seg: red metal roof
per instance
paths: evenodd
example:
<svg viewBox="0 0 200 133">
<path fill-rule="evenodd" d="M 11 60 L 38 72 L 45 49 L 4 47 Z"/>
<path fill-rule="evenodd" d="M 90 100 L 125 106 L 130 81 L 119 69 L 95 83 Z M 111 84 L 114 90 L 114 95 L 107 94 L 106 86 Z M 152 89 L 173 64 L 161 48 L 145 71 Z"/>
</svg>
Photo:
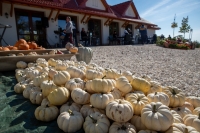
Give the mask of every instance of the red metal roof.
<svg viewBox="0 0 200 133">
<path fill-rule="evenodd" d="M 110 6 L 107 4 L 106 0 L 101 0 L 106 9 L 107 10 L 100 10 L 92 8 L 86 7 L 85 4 L 88 1 L 86 0 L 11 0 L 13 1 L 7 0 L 3 0 L 3 1 L 26 4 L 38 6 L 43 6 L 51 8 L 54 8 L 62 10 L 71 11 L 79 13 L 91 14 L 92 15 L 106 17 L 110 17 L 108 18 L 123 20 L 133 22 L 146 24 L 151 25 L 157 26 L 156 25 L 152 23 L 145 20 L 141 19 L 133 2 L 131 1 L 124 2 L 116 5 Z M 137 17 L 136 18 L 130 17 L 124 15 L 126 10 L 127 10 L 130 5 L 131 5 Z"/>
</svg>

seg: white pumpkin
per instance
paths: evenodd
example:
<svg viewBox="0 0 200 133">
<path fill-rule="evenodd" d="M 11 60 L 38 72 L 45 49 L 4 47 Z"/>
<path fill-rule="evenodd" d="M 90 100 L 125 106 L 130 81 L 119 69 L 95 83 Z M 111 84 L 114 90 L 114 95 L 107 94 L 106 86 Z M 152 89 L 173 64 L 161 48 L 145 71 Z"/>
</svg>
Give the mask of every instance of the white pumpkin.
<svg viewBox="0 0 200 133">
<path fill-rule="evenodd" d="M 78 78 L 72 78 L 74 79 L 70 79 L 70 80 L 66 82 L 65 87 L 71 91 L 76 88 L 79 88 L 84 89 L 85 85 L 85 83 L 82 79 Z"/>
<path fill-rule="evenodd" d="M 35 90 L 35 91 L 30 92 L 30 99 L 31 103 L 36 104 L 41 104 L 42 100 L 43 100 L 43 96 L 41 91 L 39 91 Z"/>
<path fill-rule="evenodd" d="M 171 109 L 177 112 L 177 114 L 179 114 L 183 119 L 184 116 L 188 114 L 192 114 L 192 112 L 186 107 L 175 107 L 177 108 L 173 108 Z"/>
<path fill-rule="evenodd" d="M 160 102 L 167 106 L 169 106 L 170 100 L 168 95 L 162 92 L 153 92 L 155 93 L 151 93 L 147 95 L 147 97 L 149 100 L 149 102 Z"/>
<path fill-rule="evenodd" d="M 113 120 L 113 121 L 120 122 L 125 122 L 129 121 L 132 117 L 134 113 L 133 107 L 132 107 L 131 103 L 125 100 L 121 99 L 115 99 L 115 100 L 108 103 L 106 107 L 106 113 L 107 117 Z"/>
<path fill-rule="evenodd" d="M 30 87 L 32 86 L 28 87 L 23 91 L 23 96 L 28 99 L 30 99 L 30 93 L 34 91 L 40 91 L 42 90 L 38 87 Z"/>
<path fill-rule="evenodd" d="M 130 121 L 130 123 L 134 125 L 135 126 L 137 131 L 143 130 L 147 129 L 143 123 L 142 124 L 141 117 L 137 115 L 133 115 L 133 116 Z"/>
<path fill-rule="evenodd" d="M 110 93 L 105 94 L 101 93 L 94 93 L 96 94 L 92 94 L 90 97 L 90 101 L 91 105 L 95 107 L 96 108 L 101 109 L 105 109 L 108 103 L 114 100 L 114 98 L 112 94 Z"/>
<path fill-rule="evenodd" d="M 68 111 L 68 110 L 75 111 L 79 112 L 81 108 L 81 105 L 78 104 L 74 102 L 70 101 L 62 105 L 60 109 L 60 113 Z"/>
<path fill-rule="evenodd" d="M 112 124 L 109 129 L 109 133 L 136 133 L 136 129 L 135 126 L 130 123 L 126 122 L 127 123 L 121 123 L 116 122 L 112 123 Z"/>
<path fill-rule="evenodd" d="M 63 85 L 67 84 L 66 83 L 70 78 L 70 74 L 66 71 L 59 71 L 58 73 L 54 75 L 53 80 L 54 83 L 59 86 Z"/>
<path fill-rule="evenodd" d="M 27 63 L 23 61 L 19 61 L 16 63 L 16 67 L 20 69 L 20 68 L 23 69 L 27 67 Z"/>
<path fill-rule="evenodd" d="M 119 77 L 116 81 L 116 88 L 118 89 L 125 94 L 126 94 L 132 91 L 132 87 L 127 78 L 123 76 Z"/>
<path fill-rule="evenodd" d="M 75 103 L 82 104 L 86 104 L 90 102 L 90 94 L 83 90 L 79 88 L 74 88 L 76 89 L 73 89 L 71 93 L 71 97 Z"/>
<path fill-rule="evenodd" d="M 14 91 L 17 93 L 23 93 L 24 89 L 25 91 L 26 85 L 24 83 L 20 82 L 18 83 L 14 86 Z"/>
<path fill-rule="evenodd" d="M 152 103 L 145 105 L 141 112 L 141 117 L 142 123 L 148 128 L 146 129 L 157 131 L 165 131 L 171 126 L 174 121 L 173 115 L 170 110 L 166 105 L 164 105 L 160 102 L 152 102 Z"/>
<path fill-rule="evenodd" d="M 80 110 L 80 112 L 84 118 L 85 118 L 91 114 L 97 112 L 102 113 L 100 114 L 105 114 L 105 110 L 96 108 L 89 104 L 85 104 L 87 105 L 83 105 Z"/>
<path fill-rule="evenodd" d="M 56 89 L 57 87 L 52 80 L 46 80 L 42 82 L 40 86 L 42 91 L 43 96 L 46 97 L 48 96 L 50 92 Z"/>
<path fill-rule="evenodd" d="M 70 109 L 69 111 L 61 113 L 58 117 L 57 122 L 59 128 L 65 132 L 66 132 L 70 133 L 75 132 L 81 129 L 84 121 L 84 118 L 83 118 L 81 113 L 76 111 L 72 111 Z"/>
<path fill-rule="evenodd" d="M 110 123 L 107 117 L 105 116 L 107 115 L 101 114 L 98 112 L 94 112 L 96 113 L 93 113 L 86 117 L 85 121 L 83 125 L 84 131 L 87 133 L 107 133 L 109 131 Z"/>
</svg>

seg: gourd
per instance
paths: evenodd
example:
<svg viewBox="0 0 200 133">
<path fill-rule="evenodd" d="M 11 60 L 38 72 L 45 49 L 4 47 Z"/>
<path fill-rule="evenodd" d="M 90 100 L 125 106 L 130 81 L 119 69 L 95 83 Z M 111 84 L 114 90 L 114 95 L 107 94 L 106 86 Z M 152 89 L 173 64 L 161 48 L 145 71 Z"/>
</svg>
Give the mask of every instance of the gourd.
<svg viewBox="0 0 200 133">
<path fill-rule="evenodd" d="M 81 78 L 83 81 L 85 78 L 85 72 L 83 70 L 76 68 L 78 67 L 73 66 L 69 66 L 66 70 L 70 75 L 71 78 Z"/>
<path fill-rule="evenodd" d="M 69 51 L 74 54 L 78 52 L 78 48 L 76 47 L 70 47 Z"/>
<path fill-rule="evenodd" d="M 90 80 L 97 78 L 101 78 L 99 79 L 103 78 L 104 74 L 102 71 L 97 68 L 92 68 L 94 69 L 87 69 L 86 72 L 86 77 L 89 81 Z"/>
<path fill-rule="evenodd" d="M 127 78 L 123 76 L 119 77 L 116 81 L 116 88 L 118 89 L 125 94 L 126 94 L 132 91 L 132 87 Z"/>
<path fill-rule="evenodd" d="M 117 71 L 119 70 L 108 68 L 110 69 L 105 69 L 105 75 L 106 77 L 104 78 L 111 79 L 116 79 L 120 77 L 121 75 L 121 71 Z"/>
<path fill-rule="evenodd" d="M 38 87 L 26 87 L 28 88 L 24 89 L 23 94 L 24 97 L 28 99 L 30 99 L 30 96 L 31 92 L 36 91 L 40 91 L 42 90 Z"/>
<path fill-rule="evenodd" d="M 200 113 L 200 107 L 198 107 L 194 109 L 192 113 L 193 113 L 193 114 L 198 116 Z"/>
<path fill-rule="evenodd" d="M 105 114 L 105 110 L 96 108 L 93 106 L 89 104 L 86 104 L 82 106 L 80 110 L 80 112 L 84 118 L 85 118 L 91 114 L 97 112 L 102 113 L 100 114 Z"/>
<path fill-rule="evenodd" d="M 74 79 L 70 79 L 70 80 L 66 82 L 65 87 L 71 91 L 76 88 L 79 88 L 84 89 L 85 85 L 85 84 L 83 80 L 79 78 L 72 78 Z"/>
<path fill-rule="evenodd" d="M 36 104 L 41 104 L 42 100 L 43 100 L 43 96 L 40 90 L 34 90 L 30 92 L 30 98 L 29 98 L 31 102 L 31 103 Z"/>
<path fill-rule="evenodd" d="M 170 111 L 172 112 L 174 119 L 174 123 L 184 123 L 183 119 L 176 111 L 172 110 Z"/>
<path fill-rule="evenodd" d="M 140 115 L 141 114 L 141 110 L 143 109 L 145 105 L 149 103 L 149 101 L 147 97 L 143 94 L 137 93 L 129 93 L 125 96 L 125 100 L 129 101 L 131 104 L 134 110 L 134 114 L 136 115 Z"/>
<path fill-rule="evenodd" d="M 67 112 L 64 112 L 59 115 L 57 121 L 58 127 L 65 132 L 71 133 L 80 130 L 83 124 L 84 120 L 80 112 L 68 110 Z"/>
<path fill-rule="evenodd" d="M 160 83 L 155 81 L 149 81 L 151 85 L 150 90 L 149 89 L 148 94 L 151 93 L 158 92 L 162 92 L 162 87 Z"/>
<path fill-rule="evenodd" d="M 186 107 L 175 107 L 177 108 L 173 108 L 171 109 L 177 112 L 177 114 L 179 114 L 183 119 L 184 116 L 188 114 L 192 114 L 192 112 Z"/>
<path fill-rule="evenodd" d="M 16 67 L 20 69 L 20 68 L 23 69 L 27 67 L 27 63 L 23 61 L 19 61 L 16 63 Z"/>
<path fill-rule="evenodd" d="M 66 71 L 57 71 L 59 72 L 55 74 L 53 78 L 53 81 L 56 85 L 61 86 L 61 85 L 65 85 L 68 80 L 70 79 L 70 74 Z"/>
<path fill-rule="evenodd" d="M 129 121 L 132 117 L 134 113 L 133 107 L 132 107 L 131 103 L 125 100 L 121 99 L 115 99 L 115 100 L 108 103 L 106 107 L 106 113 L 107 117 L 116 122 L 125 122 Z"/>
<path fill-rule="evenodd" d="M 134 125 L 135 126 L 137 131 L 144 130 L 146 129 L 145 125 L 142 123 L 141 118 L 141 117 L 137 115 L 133 115 L 133 116 L 130 121 L 130 123 Z"/>
<path fill-rule="evenodd" d="M 107 79 L 101 78 L 103 79 L 96 79 L 92 80 L 91 87 L 92 90 L 97 93 L 105 93 L 109 92 L 114 88 L 116 83 L 115 80 L 111 79 Z"/>
<path fill-rule="evenodd" d="M 33 79 L 33 83 L 36 87 L 40 87 L 40 86 L 43 81 L 49 80 L 49 78 L 47 74 L 43 74 L 39 76 L 38 76 Z"/>
<path fill-rule="evenodd" d="M 91 105 L 95 107 L 96 108 L 101 109 L 105 109 L 107 104 L 112 101 L 114 100 L 114 98 L 112 94 L 110 93 L 102 94 L 104 93 L 94 93 L 96 94 L 92 94 L 90 98 L 90 101 Z"/>
<path fill-rule="evenodd" d="M 122 74 L 122 76 L 124 76 L 129 80 L 127 81 L 131 82 L 134 76 L 134 74 L 132 72 L 128 71 L 124 71 Z"/>
<path fill-rule="evenodd" d="M 190 97 L 186 97 L 186 101 L 190 103 L 194 106 L 194 108 L 200 107 L 200 97 L 192 96 L 188 96 Z"/>
<path fill-rule="evenodd" d="M 163 88 L 163 92 L 167 94 L 169 96 L 170 102 L 169 107 L 181 107 L 185 102 L 185 95 L 182 91 L 182 90 L 177 88 L 177 87 L 172 86 L 168 86 L 168 87 Z"/>
<path fill-rule="evenodd" d="M 73 47 L 73 44 L 69 42 L 65 45 L 65 48 L 68 50 L 70 50 L 71 47 Z"/>
<path fill-rule="evenodd" d="M 107 117 L 105 116 L 107 115 L 101 114 L 98 112 L 94 112 L 96 113 L 93 113 L 86 117 L 85 121 L 83 125 L 83 126 L 85 133 L 107 133 L 109 131 L 110 123 Z"/>
<path fill-rule="evenodd" d="M 186 108 L 190 109 L 191 113 L 194 109 L 194 106 L 190 103 L 189 102 L 185 102 L 183 105 L 183 107 L 188 107 Z"/>
<path fill-rule="evenodd" d="M 141 130 L 137 133 L 158 133 L 156 131 L 146 130 Z"/>
<path fill-rule="evenodd" d="M 60 62 L 56 64 L 55 69 L 58 71 L 65 71 L 67 69 L 68 65 L 68 64 L 61 62 Z"/>
<path fill-rule="evenodd" d="M 64 87 L 57 87 L 59 88 L 55 89 L 49 93 L 48 97 L 47 97 L 51 105 L 61 105 L 65 103 L 69 99 L 70 95 L 70 94 L 69 90 Z"/>
<path fill-rule="evenodd" d="M 152 84 L 148 83 L 150 82 L 142 78 L 136 77 L 134 77 L 131 82 L 131 84 L 133 88 L 133 90 L 141 91 L 145 93 L 145 95 L 148 91 L 149 92 L 151 85 Z"/>
<path fill-rule="evenodd" d="M 200 113 L 197 117 L 197 115 L 187 114 L 183 119 L 185 125 L 193 127 L 199 132 L 200 132 Z"/>
<path fill-rule="evenodd" d="M 76 57 L 77 61 L 83 61 L 88 64 L 89 64 L 92 58 L 93 54 L 92 49 L 88 47 L 79 47 L 78 50 L 78 54 L 76 54 Z"/>
<path fill-rule="evenodd" d="M 37 44 L 33 41 L 31 42 L 27 42 L 28 46 L 29 44 L 29 49 L 36 49 L 37 48 Z"/>
<path fill-rule="evenodd" d="M 149 102 L 160 102 L 167 106 L 169 106 L 170 101 L 168 95 L 162 92 L 153 92 L 155 93 L 151 93 L 147 95 L 147 97 L 149 100 Z"/>
<path fill-rule="evenodd" d="M 34 113 L 37 120 L 48 122 L 53 120 L 56 119 L 59 113 L 59 109 L 55 106 L 50 106 L 47 104 L 42 104 L 41 106 L 37 107 Z"/>
<path fill-rule="evenodd" d="M 135 126 L 130 123 L 126 122 L 127 123 L 121 123 L 115 122 L 110 126 L 109 131 L 109 133 L 136 133 L 136 129 Z"/>
<path fill-rule="evenodd" d="M 14 87 L 14 91 L 17 93 L 21 93 L 26 89 L 26 85 L 24 83 L 21 82 L 17 83 Z"/>
<path fill-rule="evenodd" d="M 195 128 L 188 126 L 185 125 L 180 123 L 173 123 L 173 125 L 166 131 L 164 132 L 167 133 L 199 133 Z"/>
<path fill-rule="evenodd" d="M 165 131 L 171 126 L 174 121 L 173 115 L 170 110 L 166 105 L 164 105 L 160 102 L 154 103 L 156 102 L 152 102 L 152 103 L 145 105 L 141 112 L 141 117 L 142 123 L 148 128 L 146 129 L 157 131 Z"/>
<path fill-rule="evenodd" d="M 82 104 L 86 104 L 90 102 L 90 94 L 83 90 L 79 88 L 74 88 L 76 89 L 73 89 L 71 93 L 71 97 L 75 103 Z"/>
<path fill-rule="evenodd" d="M 48 96 L 50 92 L 56 89 L 57 87 L 52 80 L 46 80 L 42 82 L 40 86 L 42 91 L 43 96 L 46 97 Z"/>
<path fill-rule="evenodd" d="M 68 110 L 75 111 L 79 112 L 81 108 L 81 105 L 78 104 L 74 102 L 70 101 L 62 105 L 60 109 L 60 113 L 68 111 Z"/>
<path fill-rule="evenodd" d="M 121 99 L 122 97 L 122 96 L 121 92 L 117 89 L 116 88 L 112 90 L 111 93 L 113 95 L 114 99 Z"/>
</svg>

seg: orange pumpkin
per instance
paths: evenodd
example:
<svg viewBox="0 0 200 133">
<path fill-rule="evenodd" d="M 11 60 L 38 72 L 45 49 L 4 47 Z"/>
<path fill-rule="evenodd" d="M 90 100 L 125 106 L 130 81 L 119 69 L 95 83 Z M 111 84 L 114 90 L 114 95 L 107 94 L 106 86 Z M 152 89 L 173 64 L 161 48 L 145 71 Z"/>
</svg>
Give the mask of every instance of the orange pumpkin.
<svg viewBox="0 0 200 133">
<path fill-rule="evenodd" d="M 29 48 L 30 49 L 36 49 L 37 48 L 37 44 L 33 41 L 32 42 L 28 42 Z"/>
<path fill-rule="evenodd" d="M 20 44 L 26 44 L 27 43 L 26 40 L 22 39 L 19 39 L 15 44 L 14 46 L 17 47 L 19 47 Z"/>
<path fill-rule="evenodd" d="M 10 49 L 6 47 L 2 47 L 2 51 L 10 51 Z"/>
<path fill-rule="evenodd" d="M 0 47 L 0 51 L 2 51 L 2 47 Z"/>
<path fill-rule="evenodd" d="M 26 42 L 25 44 L 20 44 L 18 47 L 19 50 L 29 50 L 29 46 Z"/>
<path fill-rule="evenodd" d="M 10 45 L 6 47 L 10 50 L 14 47 L 12 46 L 10 46 Z"/>
<path fill-rule="evenodd" d="M 18 48 L 13 46 L 14 47 L 10 50 L 18 50 Z"/>
<path fill-rule="evenodd" d="M 78 48 L 76 47 L 72 47 L 68 50 L 72 53 L 77 53 L 78 52 Z"/>
<path fill-rule="evenodd" d="M 39 50 L 43 50 L 46 49 L 41 46 L 34 49 Z"/>
</svg>

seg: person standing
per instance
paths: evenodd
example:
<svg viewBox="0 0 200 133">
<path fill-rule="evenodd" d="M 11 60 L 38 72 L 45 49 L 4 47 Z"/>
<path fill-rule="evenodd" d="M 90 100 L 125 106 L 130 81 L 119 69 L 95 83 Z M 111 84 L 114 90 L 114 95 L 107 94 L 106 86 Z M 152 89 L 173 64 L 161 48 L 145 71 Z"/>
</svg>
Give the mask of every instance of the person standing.
<svg viewBox="0 0 200 133">
<path fill-rule="evenodd" d="M 64 31 L 66 35 L 65 38 L 65 43 L 69 42 L 72 43 L 73 43 L 73 32 L 72 28 L 73 30 L 73 25 L 70 17 L 68 15 L 66 18 L 66 27 L 65 31 Z"/>
<path fill-rule="evenodd" d="M 139 30 L 141 37 L 142 44 L 144 45 L 145 41 L 146 43 L 147 35 L 147 29 L 143 26 L 145 25 L 142 25 Z"/>
</svg>

